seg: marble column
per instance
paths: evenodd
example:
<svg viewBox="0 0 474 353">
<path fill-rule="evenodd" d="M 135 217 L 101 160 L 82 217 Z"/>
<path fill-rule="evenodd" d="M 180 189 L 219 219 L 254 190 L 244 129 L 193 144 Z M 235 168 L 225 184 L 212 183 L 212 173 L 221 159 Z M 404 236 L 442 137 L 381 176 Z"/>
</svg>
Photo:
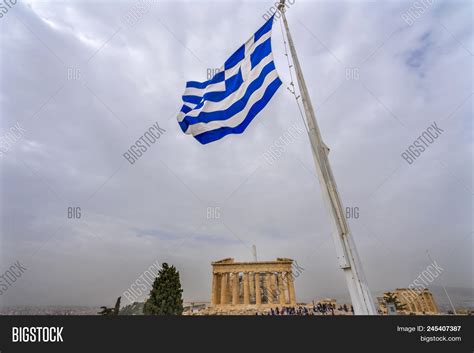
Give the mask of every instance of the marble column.
<svg viewBox="0 0 474 353">
<path fill-rule="evenodd" d="M 256 305 L 261 305 L 261 294 L 260 279 L 260 275 L 259 273 L 255 273 L 255 299 Z"/>
<path fill-rule="evenodd" d="M 217 303 L 217 295 L 218 295 L 217 291 L 218 283 L 217 283 L 219 279 L 218 278 L 218 274 L 216 273 L 214 273 L 212 279 L 212 284 L 211 301 L 211 305 L 216 305 Z"/>
<path fill-rule="evenodd" d="M 279 272 L 278 275 L 278 289 L 279 301 L 281 305 L 286 305 L 285 292 L 283 280 L 283 276 L 281 272 Z"/>
<path fill-rule="evenodd" d="M 252 272 L 253 273 L 249 273 L 249 277 L 250 295 L 250 302 L 251 304 L 255 303 L 255 282 L 254 273 Z"/>
<path fill-rule="evenodd" d="M 218 273 L 217 275 L 216 282 L 216 304 L 220 304 L 221 294 L 221 274 Z"/>
<path fill-rule="evenodd" d="M 430 294 L 429 296 L 428 294 L 430 306 L 432 312 L 438 312 L 438 309 L 436 304 L 434 300 L 434 297 Z"/>
<path fill-rule="evenodd" d="M 278 303 L 278 297 L 277 299 L 278 293 L 278 289 L 277 285 L 276 274 L 275 273 L 271 273 L 271 290 L 272 302 L 277 303 Z"/>
<path fill-rule="evenodd" d="M 249 274 L 250 273 L 246 272 L 243 274 L 244 286 L 244 304 L 246 305 L 250 304 L 249 295 Z"/>
<path fill-rule="evenodd" d="M 232 299 L 232 288 L 231 273 L 228 273 L 227 276 L 227 294 L 226 299 L 227 297 L 227 303 L 230 304 Z"/>
<path fill-rule="evenodd" d="M 429 292 L 425 291 L 423 293 L 423 297 L 424 297 L 427 308 L 427 311 L 431 312 L 435 312 L 437 311 L 435 307 L 433 298 L 432 297 Z"/>
<path fill-rule="evenodd" d="M 240 273 L 237 272 L 233 273 L 232 290 L 232 304 L 235 305 L 239 304 L 239 274 Z"/>
<path fill-rule="evenodd" d="M 408 303 L 408 308 L 409 310 L 414 312 L 415 310 L 416 312 L 416 308 L 414 304 L 413 303 L 413 299 L 409 299 L 411 300 Z"/>
<path fill-rule="evenodd" d="M 423 301 L 425 305 L 426 309 L 427 312 L 431 312 L 432 311 L 431 307 L 431 303 L 427 295 L 425 294 L 427 293 L 423 293 Z"/>
<path fill-rule="evenodd" d="M 291 272 L 287 272 L 288 289 L 289 293 L 289 301 L 292 306 L 296 305 L 295 291 L 294 287 L 294 283 L 293 276 Z"/>
<path fill-rule="evenodd" d="M 420 301 L 421 307 L 423 312 L 425 312 L 429 311 L 429 308 L 425 299 L 425 297 L 422 292 L 420 295 Z"/>
<path fill-rule="evenodd" d="M 220 304 L 227 304 L 227 279 L 228 275 L 227 273 L 223 273 L 221 276 L 221 281 L 220 300 Z"/>
<path fill-rule="evenodd" d="M 421 306 L 420 303 L 420 295 L 418 291 L 416 299 L 414 301 L 415 311 L 420 312 L 422 312 L 423 311 Z"/>
<path fill-rule="evenodd" d="M 273 294 L 271 286 L 271 278 L 272 274 L 270 273 L 266 273 L 265 280 L 265 287 L 266 291 L 267 301 L 268 304 L 272 304 L 273 302 Z"/>
</svg>

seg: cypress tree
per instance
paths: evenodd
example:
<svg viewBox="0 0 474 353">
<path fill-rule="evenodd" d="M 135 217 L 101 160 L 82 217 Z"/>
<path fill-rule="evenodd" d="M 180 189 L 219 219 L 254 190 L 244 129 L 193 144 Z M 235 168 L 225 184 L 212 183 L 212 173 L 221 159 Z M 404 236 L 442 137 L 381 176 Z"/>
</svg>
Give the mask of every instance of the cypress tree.
<svg viewBox="0 0 474 353">
<path fill-rule="evenodd" d="M 119 315 L 120 307 L 121 297 L 118 297 L 118 298 L 115 305 L 114 310 L 113 316 L 114 315 Z"/>
<path fill-rule="evenodd" d="M 162 267 L 154 281 L 149 297 L 144 306 L 144 314 L 149 315 L 181 315 L 183 311 L 182 291 L 179 275 L 179 271 L 173 266 L 170 267 L 167 263 L 163 263 Z"/>
</svg>

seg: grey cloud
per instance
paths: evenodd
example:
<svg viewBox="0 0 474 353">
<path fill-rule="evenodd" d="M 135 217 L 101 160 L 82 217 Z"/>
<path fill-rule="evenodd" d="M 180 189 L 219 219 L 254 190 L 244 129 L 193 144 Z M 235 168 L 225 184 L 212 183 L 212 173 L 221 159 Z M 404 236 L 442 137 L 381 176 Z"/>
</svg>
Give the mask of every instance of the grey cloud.
<svg viewBox="0 0 474 353">
<path fill-rule="evenodd" d="M 1 21 L 1 133 L 20 120 L 27 133 L 1 160 L 1 265 L 5 267 L 19 259 L 29 269 L 1 299 L 2 305 L 97 304 L 111 303 L 154 261 L 174 263 L 181 271 L 185 300 L 207 300 L 210 292 L 210 262 L 225 257 L 252 260 L 251 245 L 256 244 L 259 258 L 293 257 L 306 269 L 296 283 L 297 296 L 304 300 L 346 292 L 344 278 L 337 265 L 328 221 L 306 136 L 296 139 L 277 162 L 269 166 L 262 155 L 280 135 L 293 124 L 305 129 L 292 96 L 284 86 L 244 133 L 204 146 L 182 133 L 175 119 L 186 80 L 205 80 L 207 69 L 221 66 L 224 60 L 256 30 L 271 2 L 159 2 L 131 28 L 120 20 L 134 2 L 35 2 L 19 3 Z M 472 78 L 471 73 L 472 31 L 465 9 L 467 2 L 435 4 L 410 28 L 400 18 L 412 3 L 297 2 L 288 11 L 289 22 L 326 144 L 331 148 L 330 158 L 344 204 L 361 208 L 360 219 L 349 219 L 371 288 L 376 291 L 409 285 L 429 262 L 425 255 L 426 249 L 446 271 L 435 281 L 449 286 L 472 287 Z M 411 166 L 401 158 L 401 153 L 435 120 L 446 132 Z M 167 131 L 134 166 L 121 156 L 155 120 Z M 290 80 L 281 42 L 280 24 L 275 22 L 273 43 L 276 65 L 285 87 Z M 81 206 L 83 216 L 78 220 L 66 219 L 67 207 Z M 207 207 L 220 207 L 220 219 L 209 220 L 206 215 Z M 360 78 L 346 81 L 346 68 L 357 67 Z M 67 80 L 68 67 L 80 69 L 80 80 Z"/>
</svg>

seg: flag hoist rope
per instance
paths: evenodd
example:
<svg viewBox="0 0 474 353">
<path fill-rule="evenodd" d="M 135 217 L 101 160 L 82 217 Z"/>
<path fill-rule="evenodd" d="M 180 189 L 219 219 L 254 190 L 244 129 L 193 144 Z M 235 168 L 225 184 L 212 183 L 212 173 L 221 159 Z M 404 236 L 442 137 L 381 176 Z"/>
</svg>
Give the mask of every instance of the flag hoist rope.
<svg viewBox="0 0 474 353">
<path fill-rule="evenodd" d="M 284 46 L 284 50 L 285 50 L 284 54 L 286 57 L 289 70 L 290 77 L 291 83 L 290 81 L 290 86 L 293 88 L 287 87 L 287 88 L 293 95 L 295 98 L 296 103 L 300 114 L 300 116 L 307 132 L 308 134 L 309 132 L 308 127 L 307 127 L 301 107 L 299 103 L 299 98 L 302 96 L 297 96 L 297 95 L 292 72 L 293 65 L 291 65 L 291 64 L 287 48 L 287 41 L 285 40 L 285 36 L 283 26 L 281 21 L 280 20 L 280 25 Z"/>
<path fill-rule="evenodd" d="M 322 191 L 331 216 L 332 226 L 333 230 L 332 234 L 334 239 L 339 266 L 344 271 L 355 315 L 376 315 L 377 313 L 372 297 L 365 278 L 356 248 L 351 235 L 349 227 L 344 216 L 343 208 L 329 162 L 328 157 L 329 150 L 323 141 L 316 121 L 314 112 L 296 52 L 285 15 L 285 0 L 280 0 L 279 8 L 286 32 L 286 36 L 290 50 L 306 119 L 306 124 L 312 152 Z M 293 93 L 297 101 L 298 106 L 301 111 L 293 82 L 292 83 Z M 287 55 L 291 78 L 293 80 L 291 73 L 291 66 Z"/>
</svg>

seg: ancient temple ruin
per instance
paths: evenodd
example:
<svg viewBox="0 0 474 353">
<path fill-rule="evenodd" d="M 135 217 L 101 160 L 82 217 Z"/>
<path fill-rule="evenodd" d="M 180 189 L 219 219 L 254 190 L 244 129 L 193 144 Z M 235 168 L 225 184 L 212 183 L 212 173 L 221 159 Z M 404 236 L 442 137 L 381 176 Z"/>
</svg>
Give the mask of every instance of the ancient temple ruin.
<svg viewBox="0 0 474 353">
<path fill-rule="evenodd" d="M 234 258 L 227 258 L 219 261 L 212 262 L 212 283 L 211 306 L 216 307 L 256 307 L 254 308 L 281 306 L 292 306 L 296 305 L 296 301 L 292 269 L 293 259 L 279 258 L 275 261 L 247 262 L 234 262 Z"/>
</svg>

